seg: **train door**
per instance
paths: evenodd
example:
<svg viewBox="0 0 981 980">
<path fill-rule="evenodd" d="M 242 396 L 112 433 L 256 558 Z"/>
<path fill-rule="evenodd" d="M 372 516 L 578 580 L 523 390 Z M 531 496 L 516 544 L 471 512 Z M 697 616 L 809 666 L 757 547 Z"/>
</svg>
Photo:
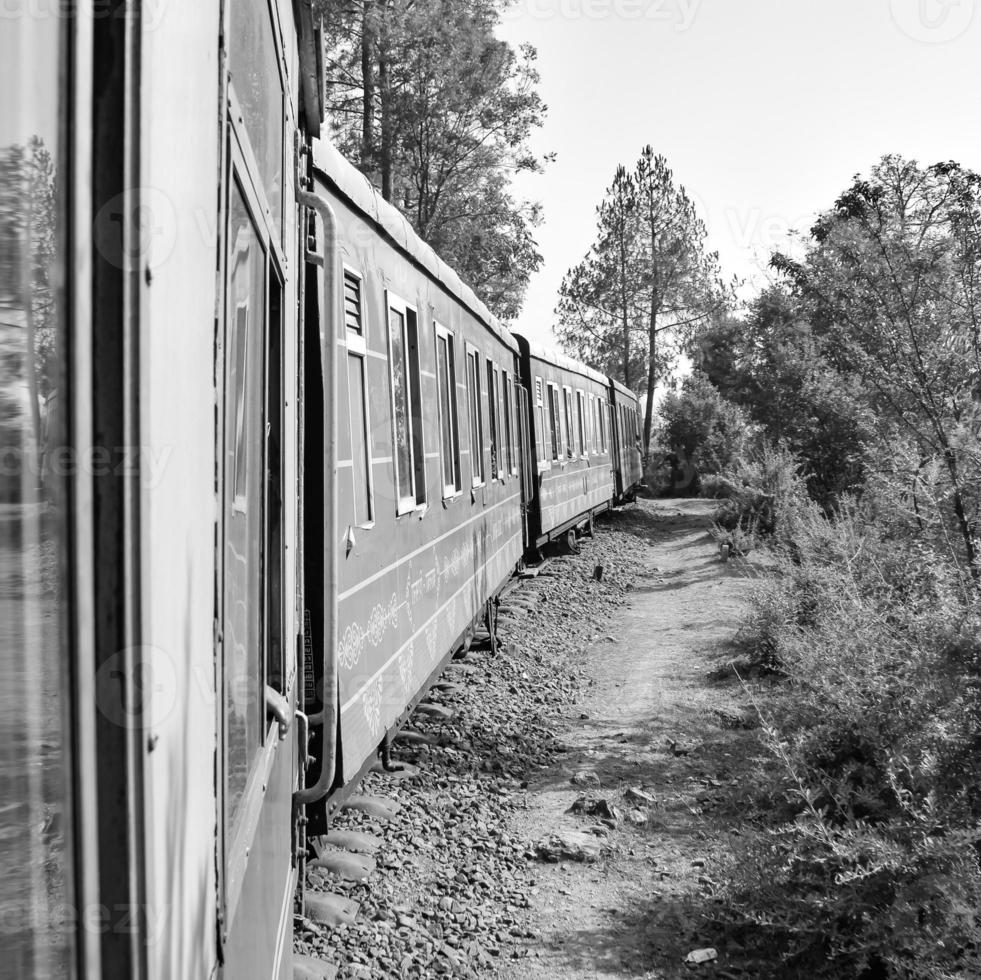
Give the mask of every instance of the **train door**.
<svg viewBox="0 0 981 980">
<path fill-rule="evenodd" d="M 284 554 L 293 552 L 284 481 L 297 436 L 284 415 L 297 367 L 285 353 L 294 350 L 295 331 L 286 332 L 285 311 L 292 308 L 289 250 L 295 237 L 288 226 L 294 215 L 293 187 L 291 85 L 283 52 L 278 4 L 263 0 L 233 0 L 227 6 L 228 107 L 224 164 L 223 309 L 218 329 L 220 532 L 218 556 L 218 654 L 220 659 L 219 726 L 221 753 L 219 804 L 220 929 L 226 978 L 267 978 L 288 976 L 295 876 L 291 849 L 292 803 L 297 757 L 294 740 L 288 737 L 295 704 L 291 577 L 285 574 Z"/>
<path fill-rule="evenodd" d="M 612 443 L 611 450 L 614 473 L 614 494 L 617 501 L 623 495 L 623 463 L 622 440 L 622 430 L 620 414 L 620 407 L 616 400 L 615 391 L 610 404 L 610 423 Z"/>
<path fill-rule="evenodd" d="M 532 465 L 528 390 L 516 380 L 514 386 L 516 405 L 516 416 L 518 423 L 518 449 L 520 472 L 521 503 L 523 542 L 526 549 L 530 546 L 530 534 L 529 513 L 534 492 L 534 473 Z"/>
</svg>

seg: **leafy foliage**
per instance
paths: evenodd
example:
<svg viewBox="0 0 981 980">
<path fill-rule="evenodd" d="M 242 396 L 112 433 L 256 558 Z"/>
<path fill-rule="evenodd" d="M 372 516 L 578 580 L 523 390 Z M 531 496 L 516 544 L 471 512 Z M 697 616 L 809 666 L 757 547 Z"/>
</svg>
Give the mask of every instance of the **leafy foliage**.
<svg viewBox="0 0 981 980">
<path fill-rule="evenodd" d="M 802 263 L 777 255 L 773 262 L 791 278 L 827 360 L 845 375 L 859 378 L 876 421 L 880 468 L 906 480 L 912 493 L 917 491 L 922 472 L 938 462 L 945 481 L 941 513 L 947 529 L 960 538 L 963 558 L 981 582 L 981 557 L 977 535 L 981 492 L 981 332 L 978 315 L 981 280 L 981 177 L 951 162 L 923 168 L 898 156 L 886 156 L 866 179 L 858 178 L 813 228 L 811 245 Z M 901 472 L 913 454 L 918 464 Z"/>
<path fill-rule="evenodd" d="M 532 233 L 541 220 L 539 205 L 516 199 L 511 188 L 511 173 L 540 170 L 543 162 L 530 151 L 528 137 L 544 120 L 545 108 L 537 92 L 536 51 L 527 44 L 516 50 L 493 35 L 502 2 L 492 0 L 357 0 L 347 5 L 322 4 L 328 40 L 328 112 L 335 142 L 409 219 L 416 231 L 480 293 L 491 308 L 506 320 L 517 315 L 530 275 L 542 262 Z"/>
<path fill-rule="evenodd" d="M 978 856 L 981 783 L 975 760 L 981 743 L 981 674 L 981 604 L 966 574 L 913 526 L 877 493 L 843 506 L 832 519 L 813 503 L 789 496 L 780 505 L 775 550 L 781 573 L 759 590 L 742 639 L 760 666 L 780 671 L 785 679 L 760 710 L 772 762 L 757 773 L 774 825 L 763 840 L 742 853 L 727 897 L 729 932 L 780 960 L 773 976 L 963 978 L 978 975 L 980 934 L 977 913 L 981 890 Z"/>
<path fill-rule="evenodd" d="M 708 325 L 691 344 L 694 361 L 725 397 L 744 409 L 772 442 L 782 444 L 806 462 L 807 487 L 814 498 L 829 507 L 842 494 L 858 492 L 864 484 L 870 463 L 868 447 L 875 439 L 875 420 L 856 377 L 833 366 L 824 355 L 820 338 L 815 337 L 799 301 L 781 287 L 770 287 L 755 300 L 746 319 L 721 318 Z"/>
<path fill-rule="evenodd" d="M 685 379 L 679 392 L 672 391 L 665 396 L 659 408 L 662 425 L 659 434 L 662 442 L 674 452 L 682 452 L 696 466 L 700 475 L 722 473 L 748 452 L 752 431 L 751 423 L 743 410 L 725 399 L 703 374 L 696 372 Z"/>
<path fill-rule="evenodd" d="M 564 346 L 580 358 L 603 369 L 629 386 L 643 384 L 647 391 L 643 446 L 649 448 L 654 415 L 654 392 L 657 381 L 664 378 L 676 361 L 680 344 L 696 324 L 723 307 L 730 296 L 719 275 L 717 254 L 706 251 L 706 229 L 684 187 L 676 184 L 666 160 L 647 145 L 632 172 L 618 166 L 613 182 L 597 210 L 597 235 L 585 258 L 565 275 L 560 288 L 556 332 Z"/>
</svg>

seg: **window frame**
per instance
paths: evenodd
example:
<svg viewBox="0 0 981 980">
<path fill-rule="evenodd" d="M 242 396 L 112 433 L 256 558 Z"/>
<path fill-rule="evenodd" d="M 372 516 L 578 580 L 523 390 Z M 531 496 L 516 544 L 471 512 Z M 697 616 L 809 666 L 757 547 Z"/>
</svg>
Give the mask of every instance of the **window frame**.
<svg viewBox="0 0 981 980">
<path fill-rule="evenodd" d="M 498 409 L 499 389 L 499 377 L 498 368 L 491 358 L 485 358 L 488 388 L 487 395 L 490 475 L 490 479 L 494 481 L 501 478 L 501 442 L 500 423 Z"/>
<path fill-rule="evenodd" d="M 589 439 L 589 455 L 597 455 L 595 431 L 595 394 L 592 392 L 588 392 L 588 417 Z"/>
<path fill-rule="evenodd" d="M 230 821 L 228 809 L 230 737 L 226 699 L 229 661 L 226 636 L 228 571 L 223 555 L 228 544 L 228 516 L 247 513 L 247 500 L 233 483 L 230 498 L 225 463 L 222 465 L 220 562 L 218 587 L 221 591 L 223 635 L 221 647 L 219 728 L 220 732 L 220 831 L 221 837 L 220 902 L 228 923 L 234 921 L 256 832 L 254 815 L 258 813 L 263 792 L 262 774 L 267 771 L 278 742 L 278 722 L 269 716 L 260 697 L 259 701 L 259 742 L 250 759 L 245 783 Z M 227 329 L 231 267 L 229 256 L 233 190 L 236 186 L 261 250 L 264 264 L 262 301 L 257 324 L 249 322 L 249 330 L 261 329 L 263 426 L 270 424 L 267 415 L 270 302 L 273 278 L 285 284 L 282 242 L 265 198 L 244 125 L 236 122 L 234 96 L 230 95 L 222 204 L 222 331 Z M 258 680 L 260 686 L 268 682 L 268 617 L 266 584 L 261 584 L 256 599 L 261 605 L 256 635 L 259 639 Z M 260 468 L 263 474 L 259 495 L 260 517 L 259 566 L 264 566 L 268 558 L 266 535 L 267 482 L 266 457 L 269 436 L 263 433 Z M 227 360 L 222 365 L 221 397 L 227 410 Z M 294 671 L 283 678 L 284 693 L 288 696 L 297 681 Z M 222 419 L 221 451 L 223 458 L 229 452 Z"/>
<path fill-rule="evenodd" d="M 375 526 L 376 515 L 373 472 L 374 464 L 372 452 L 370 400 L 368 396 L 368 340 L 369 326 L 367 314 L 367 305 L 364 301 L 364 277 L 357 268 L 345 262 L 342 266 L 342 290 L 344 277 L 350 275 L 358 281 L 358 294 L 361 329 L 360 333 L 348 327 L 345 319 L 345 340 L 349 370 L 351 356 L 360 359 L 362 376 L 362 406 L 365 428 L 365 451 L 368 519 L 362 523 L 356 522 L 357 514 L 355 509 L 353 526 L 362 529 L 369 529 Z M 351 400 L 350 381 L 348 376 L 348 399 L 351 446 L 351 482 L 355 501 L 358 493 L 355 476 L 354 456 L 355 448 L 354 419 L 350 412 Z"/>
<path fill-rule="evenodd" d="M 515 443 L 514 412 L 512 407 L 514 394 L 514 381 L 512 372 L 502 369 L 502 392 L 504 419 L 507 441 L 507 473 L 513 477 L 518 475 L 517 458 Z"/>
<path fill-rule="evenodd" d="M 546 383 L 542 377 L 535 375 L 535 409 L 538 415 L 536 429 L 538 437 L 536 441 L 535 452 L 539 471 L 547 471 L 551 469 L 551 462 L 548 452 L 551 440 L 550 435 L 550 421 L 547 429 L 546 420 L 548 416 L 547 406 Z"/>
<path fill-rule="evenodd" d="M 562 390 L 564 443 L 564 450 L 566 461 L 571 461 L 577 458 L 575 447 L 575 437 L 573 411 L 573 390 L 570 385 L 562 384 Z"/>
<path fill-rule="evenodd" d="M 393 482 L 396 500 L 396 517 L 402 517 L 424 509 L 427 503 L 425 479 L 420 489 L 417 478 L 417 472 L 420 464 L 416 457 L 416 436 L 413 414 L 413 374 L 409 336 L 409 315 L 415 316 L 416 346 L 419 347 L 419 318 L 417 309 L 393 291 L 385 289 L 386 328 L 388 347 L 388 367 L 391 413 L 392 461 Z M 393 344 L 390 312 L 401 313 L 408 396 L 407 416 L 410 461 L 411 494 L 404 494 L 399 480 L 398 463 Z M 425 427 L 421 425 L 419 434 L 423 475 L 425 475 Z M 415 385 L 421 401 L 421 372 L 417 357 Z"/>
<path fill-rule="evenodd" d="M 555 381 L 549 381 L 546 386 L 547 390 L 546 396 L 549 420 L 549 460 L 564 466 L 563 447 L 564 441 L 562 437 L 562 416 L 559 395 L 560 387 Z"/>
<path fill-rule="evenodd" d="M 585 393 L 583 389 L 577 387 L 576 392 L 577 424 L 579 458 L 583 459 L 587 458 L 586 447 L 586 426 L 585 418 L 586 404 Z"/>
<path fill-rule="evenodd" d="M 468 437 L 470 442 L 471 472 L 471 489 L 486 486 L 486 469 L 484 457 L 481 379 L 481 372 L 480 368 L 481 354 L 478 348 L 468 341 L 465 345 L 467 368 Z M 477 387 L 474 392 L 475 378 Z M 479 462 L 479 473 L 476 467 Z"/>
<path fill-rule="evenodd" d="M 433 323 L 434 335 L 434 352 L 438 410 L 440 466 L 440 479 L 443 500 L 452 500 L 463 493 L 462 456 L 459 433 L 459 419 L 456 341 L 455 333 L 434 319 Z M 449 375 L 447 382 L 450 417 L 450 438 L 455 484 L 445 483 L 445 463 L 443 441 L 443 405 L 441 389 L 441 372 L 439 352 L 439 340 L 445 340 L 447 348 L 447 368 Z"/>
</svg>

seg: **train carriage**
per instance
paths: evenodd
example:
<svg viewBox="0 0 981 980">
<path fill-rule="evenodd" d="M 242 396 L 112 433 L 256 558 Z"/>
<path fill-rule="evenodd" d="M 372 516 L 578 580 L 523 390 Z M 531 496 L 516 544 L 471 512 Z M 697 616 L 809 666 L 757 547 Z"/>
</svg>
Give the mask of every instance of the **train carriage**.
<svg viewBox="0 0 981 980">
<path fill-rule="evenodd" d="M 614 498 L 617 503 L 632 500 L 643 475 L 643 466 L 640 448 L 640 417 L 637 397 L 631 390 L 617 380 L 610 378 L 608 382 L 613 451 Z"/>
<path fill-rule="evenodd" d="M 3 729 L 0 794 L 23 809 L 0 808 L 0 839 L 17 842 L 4 856 L 0 909 L 13 948 L 0 965 L 2 977 L 285 978 L 291 974 L 292 911 L 297 877 L 293 795 L 300 787 L 296 655 L 301 628 L 300 341 L 297 300 L 303 296 L 303 148 L 319 131 L 323 107 L 319 41 L 308 0 L 238 0 L 149 4 L 80 2 L 8 6 L 0 49 L 6 94 L 21 111 L 0 130 L 0 249 L 4 262 L 37 272 L 1 294 L 3 390 L 22 389 L 32 409 L 3 434 L 23 456 L 0 501 L 0 597 L 6 698 L 32 689 L 26 739 Z M 8 724 L 20 728 L 25 706 L 3 703 Z M 21 234 L 15 215 L 24 215 L 38 233 Z"/>
<path fill-rule="evenodd" d="M 528 547 L 532 552 L 548 541 L 564 536 L 574 539 L 576 529 L 610 506 L 613 487 L 609 394 L 609 380 L 600 373 L 569 357 L 542 347 L 519 335 L 522 373 L 530 402 L 529 419 L 529 438 L 532 449 L 529 465 L 533 486 L 529 510 Z"/>
<path fill-rule="evenodd" d="M 399 211 L 382 200 L 367 180 L 325 142 L 316 142 L 314 154 L 315 192 L 334 213 L 336 295 L 324 299 L 336 316 L 323 318 L 327 332 L 333 327 L 338 351 L 337 476 L 331 497 L 337 510 L 333 557 L 337 564 L 335 611 L 313 611 L 313 623 L 336 621 L 336 678 L 339 719 L 338 767 L 332 782 L 348 786 L 374 758 L 379 745 L 406 715 L 518 564 L 523 553 L 516 341 L 458 278 L 414 233 Z M 309 807 L 311 833 L 319 831 L 341 794 L 334 793 L 326 806 Z M 326 592 L 314 584 L 318 569 L 310 568 L 307 585 L 308 604 Z M 314 690 L 322 690 L 331 665 L 314 663 Z M 306 449 L 308 471 L 322 451 L 315 442 Z M 311 535 L 319 517 L 313 504 L 305 521 Z M 313 648 L 330 649 L 315 629 Z"/>
</svg>

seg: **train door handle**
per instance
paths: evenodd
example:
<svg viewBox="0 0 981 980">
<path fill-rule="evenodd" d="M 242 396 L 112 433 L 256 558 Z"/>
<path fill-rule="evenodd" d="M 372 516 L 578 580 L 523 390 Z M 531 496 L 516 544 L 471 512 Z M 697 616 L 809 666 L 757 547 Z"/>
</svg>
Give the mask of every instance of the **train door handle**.
<svg viewBox="0 0 981 980">
<path fill-rule="evenodd" d="M 288 733 L 294 718 L 294 714 L 286 697 L 267 684 L 265 688 L 265 703 L 267 715 L 271 715 L 276 718 L 279 726 L 279 738 L 282 742 Z"/>
</svg>

